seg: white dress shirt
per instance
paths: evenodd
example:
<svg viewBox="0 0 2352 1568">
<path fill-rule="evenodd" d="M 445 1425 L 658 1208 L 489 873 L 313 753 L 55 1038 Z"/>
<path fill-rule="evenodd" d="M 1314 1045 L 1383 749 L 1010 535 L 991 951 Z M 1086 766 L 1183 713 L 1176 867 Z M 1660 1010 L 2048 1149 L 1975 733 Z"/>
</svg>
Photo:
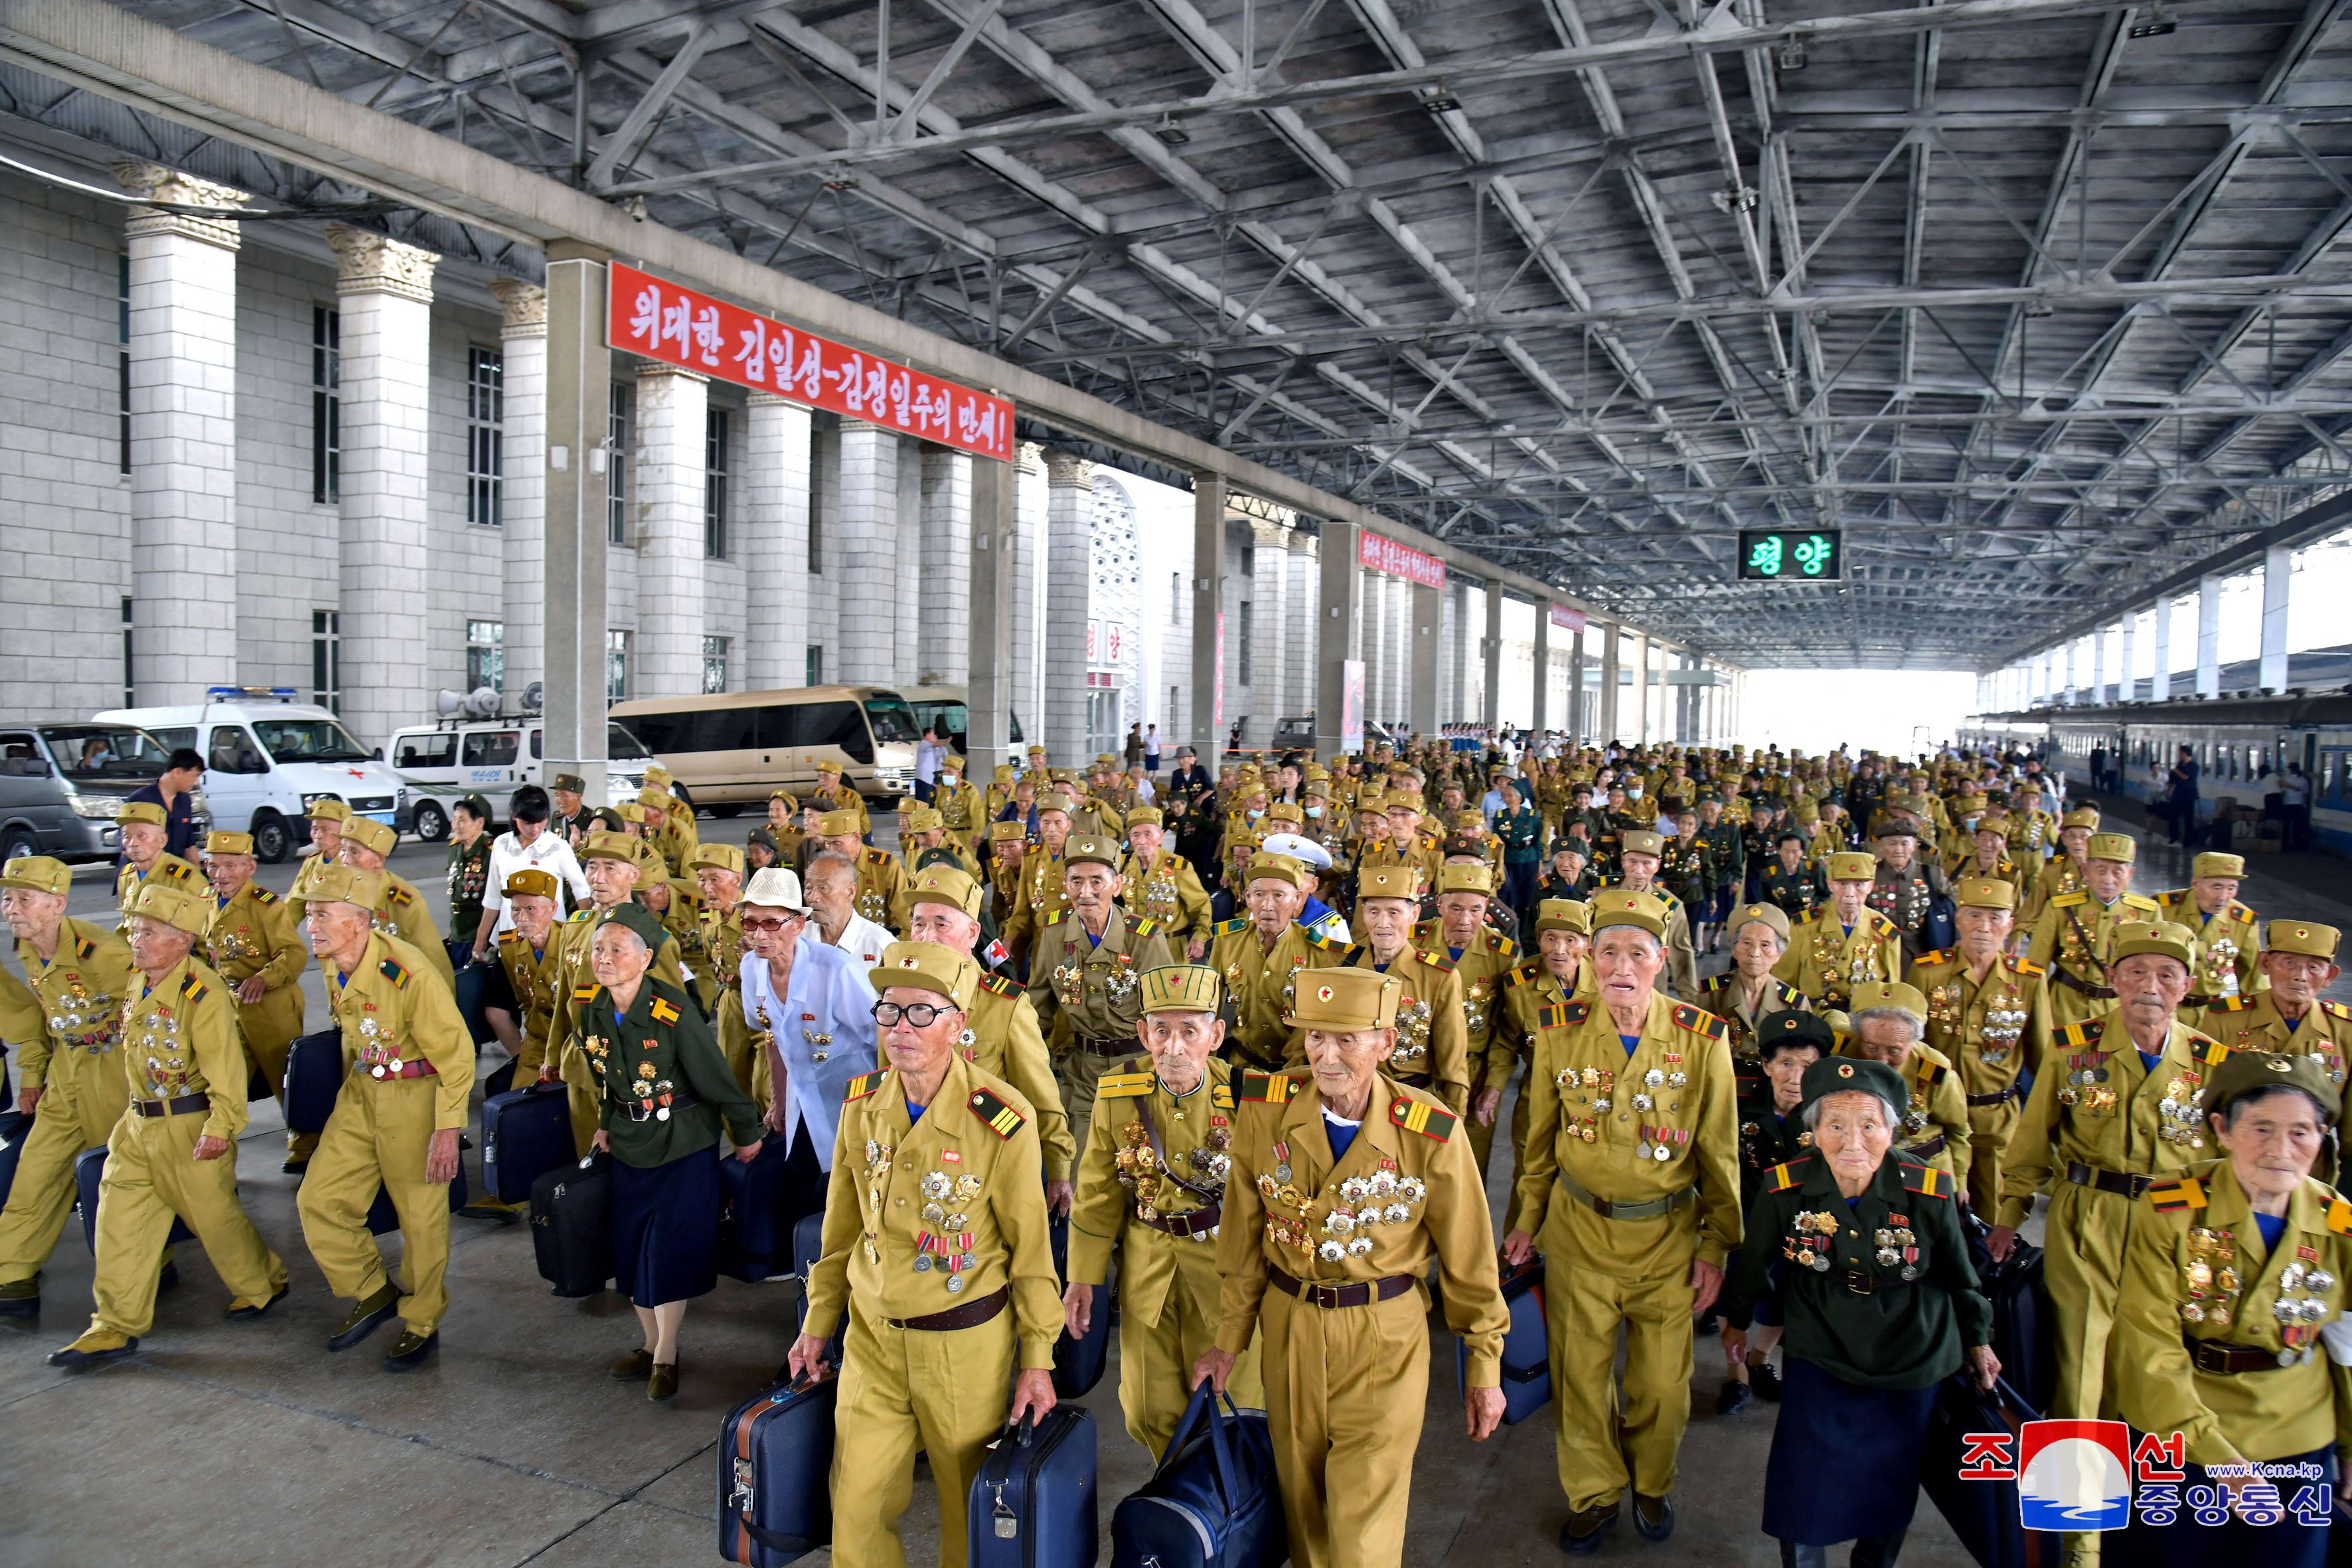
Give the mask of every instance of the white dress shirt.
<svg viewBox="0 0 2352 1568">
<path fill-rule="evenodd" d="M 878 963 L 887 946 L 898 940 L 886 928 L 853 913 L 838 940 L 830 944 L 847 952 L 868 971 Z"/>
<path fill-rule="evenodd" d="M 514 920 L 502 891 L 508 878 L 519 869 L 538 868 L 553 874 L 569 889 L 573 909 L 590 902 L 590 888 L 568 840 L 561 834 L 544 828 L 527 848 L 511 831 L 499 835 L 492 847 L 481 906 L 498 916 L 492 937 L 514 928 Z"/>
</svg>

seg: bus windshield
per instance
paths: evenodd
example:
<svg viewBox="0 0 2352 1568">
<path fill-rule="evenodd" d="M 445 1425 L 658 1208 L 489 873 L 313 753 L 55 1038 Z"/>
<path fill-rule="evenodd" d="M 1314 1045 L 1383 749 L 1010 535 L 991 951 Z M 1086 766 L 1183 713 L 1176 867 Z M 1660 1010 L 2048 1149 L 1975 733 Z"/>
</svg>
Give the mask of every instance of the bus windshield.
<svg viewBox="0 0 2352 1568">
<path fill-rule="evenodd" d="M 876 743 L 916 745 L 920 740 L 920 731 L 910 705 L 901 697 L 889 696 L 866 700 L 864 705 Z"/>
<path fill-rule="evenodd" d="M 368 761 L 372 753 L 358 744 L 336 721 L 327 719 L 257 719 L 251 725 L 261 743 L 278 763 L 344 763 Z"/>
</svg>

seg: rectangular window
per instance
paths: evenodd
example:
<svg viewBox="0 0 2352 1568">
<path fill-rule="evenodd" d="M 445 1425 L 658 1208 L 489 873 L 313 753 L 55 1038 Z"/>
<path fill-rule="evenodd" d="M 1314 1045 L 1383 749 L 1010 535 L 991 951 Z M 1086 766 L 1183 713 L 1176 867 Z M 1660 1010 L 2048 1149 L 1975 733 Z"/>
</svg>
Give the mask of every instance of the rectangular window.
<svg viewBox="0 0 2352 1568">
<path fill-rule="evenodd" d="M 503 455 L 503 365 L 501 350 L 477 347 L 469 348 L 467 395 L 467 521 L 492 527 L 502 525 Z"/>
<path fill-rule="evenodd" d="M 725 559 L 728 554 L 728 494 L 727 457 L 730 414 L 729 410 L 714 408 L 706 412 L 706 478 L 704 501 L 705 552 L 709 559 Z"/>
<path fill-rule="evenodd" d="M 703 637 L 703 692 L 707 694 L 722 693 L 729 689 L 728 667 L 730 638 L 707 636 Z"/>
<path fill-rule="evenodd" d="M 472 691 L 486 687 L 498 691 L 503 691 L 503 622 L 470 620 L 467 621 L 467 691 Z"/>
<path fill-rule="evenodd" d="M 631 633 L 625 630 L 609 630 L 607 636 L 607 701 L 624 700 L 627 697 L 630 657 Z"/>
<path fill-rule="evenodd" d="M 1170 610 L 1171 620 L 1181 620 L 1185 611 L 1183 580 L 1183 573 L 1171 574 L 1171 593 Z"/>
<path fill-rule="evenodd" d="M 133 599 L 125 595 L 120 602 L 120 618 L 122 651 L 122 674 L 123 705 L 127 707 L 135 706 L 135 689 L 133 682 Z"/>
<path fill-rule="evenodd" d="M 824 650 L 822 645 L 807 645 L 805 652 L 805 685 L 813 687 L 824 684 Z"/>
<path fill-rule="evenodd" d="M 1239 552 L 1239 574 L 1244 577 L 1255 577 L 1256 546 L 1253 543 L 1242 545 Z"/>
<path fill-rule="evenodd" d="M 1171 685 L 1168 691 L 1165 724 L 1167 733 L 1172 736 L 1181 732 L 1179 727 L 1180 700 L 1180 686 Z"/>
<path fill-rule="evenodd" d="M 818 485 L 812 483 L 809 489 L 808 503 L 808 549 L 807 570 L 811 575 L 822 575 L 824 524 L 822 490 Z"/>
<path fill-rule="evenodd" d="M 339 713 L 340 697 L 340 617 L 338 610 L 313 610 L 313 703 Z"/>
<path fill-rule="evenodd" d="M 332 307 L 319 305 L 313 310 L 312 460 L 314 502 L 334 503 L 340 500 L 340 313 Z"/>
<path fill-rule="evenodd" d="M 119 256 L 119 339 L 121 343 L 119 389 L 119 471 L 126 475 L 131 471 L 131 374 L 130 345 L 131 336 L 131 265 L 128 254 Z"/>
<path fill-rule="evenodd" d="M 1254 686 L 1254 602 L 1243 600 L 1239 605 L 1238 627 L 1239 631 L 1237 684 L 1245 689 Z"/>
<path fill-rule="evenodd" d="M 612 544 L 628 543 L 625 513 L 634 386 L 615 381 L 610 387 L 608 423 L 607 492 L 608 536 Z"/>
</svg>

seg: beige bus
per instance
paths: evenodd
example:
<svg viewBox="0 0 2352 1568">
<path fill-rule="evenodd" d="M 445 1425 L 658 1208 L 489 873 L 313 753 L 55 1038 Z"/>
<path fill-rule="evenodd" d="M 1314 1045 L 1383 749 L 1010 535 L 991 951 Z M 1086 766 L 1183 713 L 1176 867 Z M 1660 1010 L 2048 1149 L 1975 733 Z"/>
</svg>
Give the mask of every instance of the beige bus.
<svg viewBox="0 0 2352 1568">
<path fill-rule="evenodd" d="M 815 785 L 818 763 L 837 762 L 846 783 L 870 800 L 882 801 L 909 793 L 920 731 L 909 704 L 894 689 L 878 687 L 820 686 L 807 688 L 625 700 L 610 707 L 610 718 L 641 739 L 646 751 L 671 772 L 679 792 L 697 805 L 730 817 L 747 805 L 761 810 L 772 792 L 781 787 L 799 794 Z"/>
</svg>

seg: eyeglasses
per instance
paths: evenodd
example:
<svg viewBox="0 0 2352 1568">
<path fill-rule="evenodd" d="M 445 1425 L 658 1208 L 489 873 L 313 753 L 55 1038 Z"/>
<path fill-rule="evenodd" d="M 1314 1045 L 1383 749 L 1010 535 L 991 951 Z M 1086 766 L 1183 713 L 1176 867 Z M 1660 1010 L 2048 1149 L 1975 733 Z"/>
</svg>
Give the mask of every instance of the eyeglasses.
<svg viewBox="0 0 2352 1568">
<path fill-rule="evenodd" d="M 903 1019 L 909 1026 L 919 1029 L 929 1027 L 942 1014 L 957 1010 L 951 1005 L 939 1005 L 925 1004 L 904 1005 L 877 1001 L 870 1011 L 877 1024 L 886 1028 L 894 1027 Z"/>
<path fill-rule="evenodd" d="M 746 933 L 782 931 L 793 928 L 801 922 L 805 917 L 792 916 L 771 919 L 749 918 L 742 921 L 742 928 Z"/>
</svg>

